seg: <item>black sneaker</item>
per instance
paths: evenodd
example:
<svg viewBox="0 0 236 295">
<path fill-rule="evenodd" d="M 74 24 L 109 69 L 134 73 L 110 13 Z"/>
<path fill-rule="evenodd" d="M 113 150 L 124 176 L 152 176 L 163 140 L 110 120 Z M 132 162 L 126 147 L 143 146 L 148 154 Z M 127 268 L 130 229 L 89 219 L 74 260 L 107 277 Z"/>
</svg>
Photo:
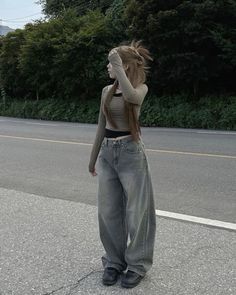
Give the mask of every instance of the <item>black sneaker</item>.
<svg viewBox="0 0 236 295">
<path fill-rule="evenodd" d="M 132 288 L 138 285 L 140 282 L 144 277 L 145 276 L 138 275 L 140 274 L 134 272 L 130 270 L 128 270 L 127 273 L 122 276 L 121 281 L 121 286 L 125 288 Z"/>
<path fill-rule="evenodd" d="M 109 286 L 114 285 L 117 281 L 118 277 L 120 273 L 117 269 L 110 267 L 106 268 L 105 268 L 102 279 L 103 284 Z"/>
</svg>

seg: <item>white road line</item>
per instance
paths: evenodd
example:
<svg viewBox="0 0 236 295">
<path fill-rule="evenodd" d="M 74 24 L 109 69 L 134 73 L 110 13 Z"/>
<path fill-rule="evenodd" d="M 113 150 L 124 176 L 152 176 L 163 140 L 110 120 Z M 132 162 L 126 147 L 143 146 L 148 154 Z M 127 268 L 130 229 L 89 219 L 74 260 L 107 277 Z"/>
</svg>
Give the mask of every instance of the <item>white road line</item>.
<svg viewBox="0 0 236 295">
<path fill-rule="evenodd" d="M 225 155 L 213 154 L 202 153 L 190 152 L 173 151 L 169 150 L 149 149 L 146 149 L 146 151 L 151 152 L 165 153 L 174 154 L 190 155 L 197 156 L 201 156 L 212 157 L 223 158 L 236 159 L 236 156 Z M 16 136 L 2 135 L 0 133 L 0 138 L 10 138 L 14 139 L 38 141 L 56 143 L 66 144 L 79 145 L 88 146 L 92 146 L 92 144 L 88 143 L 75 142 L 71 141 L 52 140 L 39 138 L 23 137 Z"/>
<path fill-rule="evenodd" d="M 194 222 L 194 223 L 208 225 L 216 227 L 218 227 L 226 229 L 236 230 L 236 223 L 223 222 L 221 221 L 203 218 L 182 214 L 171 212 L 159 210 L 156 210 L 156 215 L 162 217 L 167 217 L 179 220 Z"/>
<path fill-rule="evenodd" d="M 182 133 L 203 133 L 215 135 L 236 135 L 236 132 L 234 131 L 227 131 L 221 130 L 223 131 L 217 130 L 218 131 L 211 130 L 207 130 L 203 131 L 198 129 L 184 128 L 186 129 L 178 128 L 174 128 L 156 127 L 141 127 L 141 129 L 156 132 L 165 132 Z"/>
<path fill-rule="evenodd" d="M 1 121 L 6 122 L 11 122 L 21 124 L 38 125 L 54 127 L 76 127 L 74 128 L 83 127 L 94 128 L 93 124 L 81 123 L 71 122 L 67 122 L 67 125 L 66 122 L 62 122 L 62 121 L 56 124 L 57 123 L 47 123 L 29 122 L 12 120 L 0 119 L 0 123 Z M 74 125 L 75 123 L 76 125 L 76 126 Z"/>
<path fill-rule="evenodd" d="M 21 121 L 23 122 L 19 121 L 9 120 L 4 120 L 0 119 L 0 121 L 5 121 L 10 122 L 24 124 L 35 125 L 50 126 L 56 127 L 61 125 L 57 124 L 55 124 L 51 123 L 53 124 L 49 123 L 51 124 L 47 123 L 41 123 L 31 122 L 27 122 Z"/>
<path fill-rule="evenodd" d="M 24 124 L 36 125 L 45 126 L 51 126 L 56 127 L 60 125 L 53 124 L 39 123 L 28 122 L 24 122 Z"/>
<path fill-rule="evenodd" d="M 236 135 L 236 132 L 229 132 L 221 131 L 223 132 L 217 131 L 198 131 L 195 133 L 206 134 L 211 134 L 226 135 Z"/>
<path fill-rule="evenodd" d="M 35 141 L 39 141 L 55 143 L 69 144 L 76 145 L 83 145 L 90 146 L 93 144 L 87 143 L 83 143 L 68 141 L 61 141 L 53 140 L 38 138 L 23 137 L 13 136 L 4 135 L 0 135 L 0 137 L 6 138 L 19 139 L 30 140 Z"/>
<path fill-rule="evenodd" d="M 227 155 L 213 154 L 204 153 L 190 152 L 175 151 L 167 150 L 148 149 L 146 149 L 146 151 L 155 152 L 165 153 L 176 154 L 182 154 L 186 155 L 201 156 L 214 157 L 227 158 L 236 159 L 236 156 Z"/>
</svg>

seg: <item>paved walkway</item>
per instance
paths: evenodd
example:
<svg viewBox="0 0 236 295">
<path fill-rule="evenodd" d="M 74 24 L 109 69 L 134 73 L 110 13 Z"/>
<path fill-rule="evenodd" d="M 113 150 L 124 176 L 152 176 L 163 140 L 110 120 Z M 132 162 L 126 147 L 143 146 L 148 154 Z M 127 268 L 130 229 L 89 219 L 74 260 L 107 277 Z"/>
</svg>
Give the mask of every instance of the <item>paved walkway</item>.
<svg viewBox="0 0 236 295">
<path fill-rule="evenodd" d="M 106 287 L 101 284 L 101 277 L 103 271 L 100 258 L 103 253 L 103 249 L 98 235 L 97 208 L 93 206 L 62 200 L 48 198 L 0 188 L 0 295 L 38 295 L 113 294 L 121 294 L 196 295 L 200 294 L 213 295 L 236 295 L 236 232 L 163 218 L 157 216 L 157 229 L 154 265 L 142 282 L 135 289 L 127 290 L 120 287 L 120 281 L 114 286 Z"/>
</svg>

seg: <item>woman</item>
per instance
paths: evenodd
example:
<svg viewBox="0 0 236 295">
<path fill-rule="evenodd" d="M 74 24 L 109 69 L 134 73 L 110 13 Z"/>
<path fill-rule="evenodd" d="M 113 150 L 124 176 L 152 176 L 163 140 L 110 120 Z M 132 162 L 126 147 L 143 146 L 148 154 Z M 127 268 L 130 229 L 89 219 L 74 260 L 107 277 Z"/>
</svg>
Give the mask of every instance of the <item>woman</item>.
<svg viewBox="0 0 236 295">
<path fill-rule="evenodd" d="M 96 136 L 91 153 L 89 167 L 91 175 L 96 176 L 95 164 L 99 153 L 99 166 L 98 213 L 100 237 L 106 253 L 101 257 L 104 268 L 103 279 L 103 285 L 111 285 L 116 284 L 119 274 L 122 274 L 121 281 L 121 287 L 130 288 L 137 286 L 153 264 L 153 254 L 156 226 L 155 208 L 149 166 L 143 142 L 141 138 L 138 120 L 141 106 L 149 88 L 145 85 L 147 65 L 147 60 L 152 60 L 148 50 L 141 45 L 141 41 L 132 41 L 130 45 L 122 45 L 111 50 L 108 56 L 109 63 L 107 67 L 110 77 L 115 80 L 114 84 L 103 88 Z"/>
</svg>

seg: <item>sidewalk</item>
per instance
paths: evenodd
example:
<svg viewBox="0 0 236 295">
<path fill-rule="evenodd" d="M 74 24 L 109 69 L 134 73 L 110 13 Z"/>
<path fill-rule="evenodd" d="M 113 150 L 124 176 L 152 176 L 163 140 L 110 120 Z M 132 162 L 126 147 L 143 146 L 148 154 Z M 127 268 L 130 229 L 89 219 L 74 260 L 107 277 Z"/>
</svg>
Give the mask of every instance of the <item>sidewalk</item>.
<svg viewBox="0 0 236 295">
<path fill-rule="evenodd" d="M 236 294 L 236 232 L 163 218 L 157 217 L 157 228 L 154 265 L 140 284 L 135 289 L 127 290 L 120 287 L 120 281 L 114 286 L 108 287 L 102 286 L 101 279 L 103 271 L 100 258 L 103 253 L 103 249 L 98 234 L 97 207 L 74 202 L 43 197 L 0 188 L 0 295 L 48 295 L 105 294 L 186 295 L 231 295 Z"/>
</svg>

